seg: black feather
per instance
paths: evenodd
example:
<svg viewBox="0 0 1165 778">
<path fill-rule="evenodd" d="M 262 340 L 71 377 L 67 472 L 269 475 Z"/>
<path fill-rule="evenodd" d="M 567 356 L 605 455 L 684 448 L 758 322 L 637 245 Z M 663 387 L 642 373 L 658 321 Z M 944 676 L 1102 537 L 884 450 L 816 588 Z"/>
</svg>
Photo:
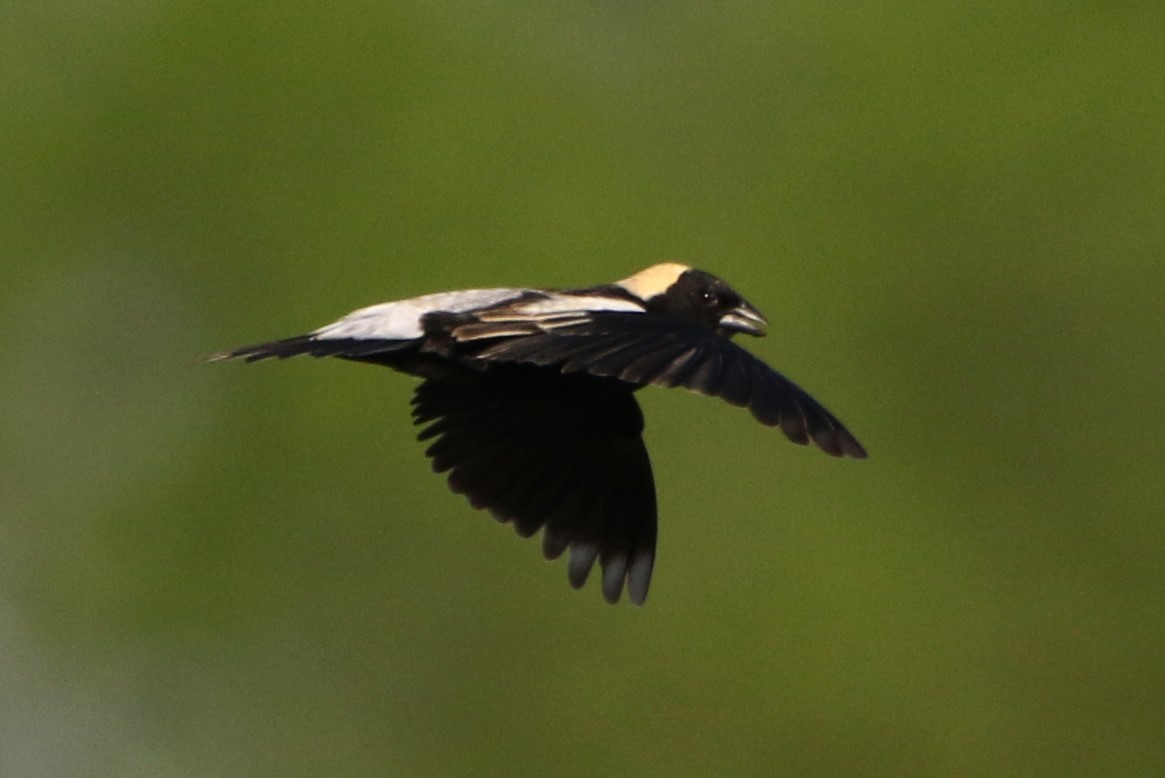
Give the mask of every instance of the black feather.
<svg viewBox="0 0 1165 778">
<path fill-rule="evenodd" d="M 581 586 L 596 558 L 606 570 L 603 591 L 608 601 L 618 599 L 626 580 L 633 601 L 642 603 L 647 594 L 655 548 L 657 511 L 651 465 L 642 439 L 643 419 L 629 383 L 583 374 L 564 374 L 527 365 L 498 364 L 481 371 L 464 370 L 455 375 L 423 381 L 414 395 L 414 419 L 427 426 L 418 437 L 433 440 L 427 452 L 438 471 L 447 471 L 451 488 L 527 536 L 544 529 L 543 552 L 551 559 L 570 549 L 569 578 L 573 586 Z"/>
<path fill-rule="evenodd" d="M 379 361 L 376 357 L 416 348 L 416 340 L 352 339 L 318 339 L 311 335 L 302 335 L 286 339 L 245 346 L 228 352 L 212 355 L 206 361 L 219 361 L 233 359 L 242 359 L 249 363 L 271 358 L 283 359 L 301 355 L 309 355 L 315 357 L 338 357 L 366 361 Z"/>
<path fill-rule="evenodd" d="M 844 425 L 796 384 L 729 339 L 709 330 L 679 321 L 639 314 L 596 313 L 588 322 L 512 339 L 501 339 L 473 352 L 471 358 L 487 362 L 523 363 L 619 379 L 637 385 L 679 386 L 749 408 L 760 423 L 779 427 L 790 440 L 803 445 L 811 440 L 829 455 L 865 458 L 866 452 Z"/>
</svg>

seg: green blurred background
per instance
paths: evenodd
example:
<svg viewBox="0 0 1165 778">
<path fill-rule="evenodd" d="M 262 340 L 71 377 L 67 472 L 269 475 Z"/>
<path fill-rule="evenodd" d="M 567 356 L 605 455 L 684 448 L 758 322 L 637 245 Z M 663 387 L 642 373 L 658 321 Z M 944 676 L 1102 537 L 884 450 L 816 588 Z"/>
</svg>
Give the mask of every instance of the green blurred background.
<svg viewBox="0 0 1165 778">
<path fill-rule="evenodd" d="M 0 399 L 0 776 L 481 775 L 1165 775 L 1165 488 L 1162 483 L 1165 214 L 1165 4 L 1155 3 L 615 3 L 115 3 L 6 3 L 0 11 Z M 576 286 L 615 279 L 670 258 L 723 275 L 770 317 L 771 336 L 746 344 L 837 411 L 872 452 L 868 462 L 839 461 L 791 445 L 738 409 L 682 392 L 642 392 L 662 509 L 659 560 L 649 605 L 606 607 L 595 587 L 571 593 L 563 568 L 450 493 L 429 470 L 409 420 L 410 378 L 342 362 L 203 366 L 198 357 L 226 347 L 305 331 L 366 303 L 452 288 L 495 285 Z"/>
</svg>

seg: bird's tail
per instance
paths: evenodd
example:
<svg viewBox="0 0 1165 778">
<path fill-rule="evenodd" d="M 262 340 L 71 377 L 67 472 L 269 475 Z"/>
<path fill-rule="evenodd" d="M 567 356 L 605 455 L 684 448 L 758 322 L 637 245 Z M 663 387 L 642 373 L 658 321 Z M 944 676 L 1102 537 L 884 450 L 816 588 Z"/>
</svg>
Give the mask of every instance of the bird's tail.
<svg viewBox="0 0 1165 778">
<path fill-rule="evenodd" d="M 271 358 L 283 359 L 300 355 L 309 355 L 315 357 L 335 357 L 366 360 L 377 356 L 401 351 L 415 344 L 415 340 L 405 340 L 336 338 L 320 338 L 313 334 L 308 334 L 285 339 L 250 345 L 210 355 L 204 361 L 209 362 L 242 359 L 249 363 Z"/>
</svg>

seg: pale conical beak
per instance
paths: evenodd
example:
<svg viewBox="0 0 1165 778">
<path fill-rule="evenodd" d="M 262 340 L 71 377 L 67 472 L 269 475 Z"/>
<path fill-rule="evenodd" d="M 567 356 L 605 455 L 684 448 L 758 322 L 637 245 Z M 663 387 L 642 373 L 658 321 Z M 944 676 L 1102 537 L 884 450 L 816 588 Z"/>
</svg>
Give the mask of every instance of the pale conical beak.
<svg viewBox="0 0 1165 778">
<path fill-rule="evenodd" d="M 739 332 L 755 336 L 764 336 L 768 323 L 764 316 L 750 304 L 743 301 L 740 305 L 721 317 L 718 327 L 725 333 L 730 334 Z"/>
</svg>

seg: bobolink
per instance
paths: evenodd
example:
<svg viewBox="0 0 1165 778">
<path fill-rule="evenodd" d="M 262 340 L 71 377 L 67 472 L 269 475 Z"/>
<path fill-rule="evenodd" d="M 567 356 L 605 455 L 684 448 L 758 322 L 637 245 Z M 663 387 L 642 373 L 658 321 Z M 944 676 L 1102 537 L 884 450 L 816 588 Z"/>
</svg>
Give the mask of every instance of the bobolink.
<svg viewBox="0 0 1165 778">
<path fill-rule="evenodd" d="M 657 508 L 651 465 L 642 437 L 644 422 L 633 392 L 646 385 L 680 386 L 748 408 L 763 425 L 776 426 L 795 444 L 813 442 L 829 455 L 865 458 L 867 453 L 841 422 L 800 388 L 730 340 L 735 333 L 763 336 L 767 321 L 722 279 L 676 263 L 656 265 L 616 283 L 571 290 L 500 288 L 439 293 L 366 307 L 305 335 L 236 349 L 210 358 L 255 360 L 310 354 L 383 365 L 423 379 L 412 399 L 414 423 L 426 426 L 417 438 L 432 441 L 426 451 L 435 472 L 447 472 L 450 488 L 528 537 L 541 528 L 544 555 L 553 560 L 569 549 L 568 578 L 574 588 L 582 587 L 597 558 L 602 569 L 602 592 L 608 602 L 617 602 L 626 583 L 631 601 L 641 605 L 647 596 L 654 560 L 657 531 Z"/>
</svg>

